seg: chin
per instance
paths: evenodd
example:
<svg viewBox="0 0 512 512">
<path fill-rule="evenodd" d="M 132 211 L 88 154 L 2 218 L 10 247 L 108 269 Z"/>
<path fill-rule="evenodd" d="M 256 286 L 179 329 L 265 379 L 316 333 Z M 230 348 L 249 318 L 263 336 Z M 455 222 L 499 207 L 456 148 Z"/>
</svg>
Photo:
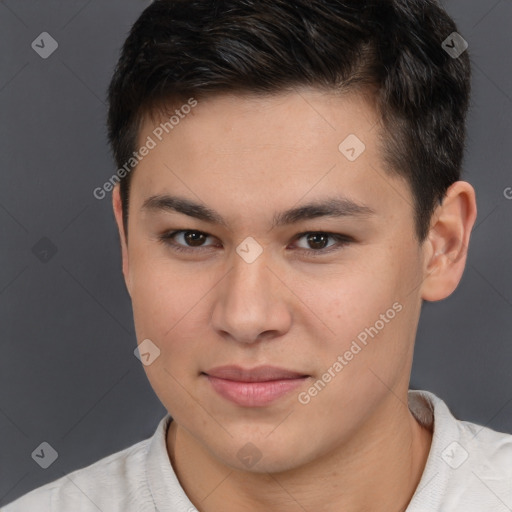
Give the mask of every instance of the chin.
<svg viewBox="0 0 512 512">
<path fill-rule="evenodd" d="M 245 436 L 241 438 L 237 436 L 230 440 L 229 446 L 213 446 L 209 449 L 221 462 L 237 471 L 241 471 L 258 474 L 287 472 L 296 469 L 314 459 L 314 453 L 304 452 L 304 444 L 291 443 L 288 435 L 288 444 L 282 439 L 269 440 L 266 433 L 260 437 L 254 436 L 251 441 Z"/>
<path fill-rule="evenodd" d="M 262 455 L 262 458 L 257 462 L 253 464 L 241 462 L 238 457 L 223 462 L 227 465 L 238 471 L 247 472 L 255 474 L 276 474 L 290 471 L 297 468 L 297 465 L 290 461 L 289 457 L 278 458 L 274 456 L 266 456 Z"/>
</svg>

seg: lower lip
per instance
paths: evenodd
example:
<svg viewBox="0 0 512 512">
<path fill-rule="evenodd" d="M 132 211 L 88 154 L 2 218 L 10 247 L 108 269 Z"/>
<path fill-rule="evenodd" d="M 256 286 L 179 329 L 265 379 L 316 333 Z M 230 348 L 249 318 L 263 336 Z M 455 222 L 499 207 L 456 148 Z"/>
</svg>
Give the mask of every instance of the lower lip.
<svg viewBox="0 0 512 512">
<path fill-rule="evenodd" d="M 285 395 L 300 386 L 306 381 L 308 377 L 289 379 L 277 380 L 265 382 L 245 382 L 233 381 L 205 375 L 211 384 L 213 388 L 218 394 L 240 406 L 253 407 L 264 406 Z"/>
</svg>

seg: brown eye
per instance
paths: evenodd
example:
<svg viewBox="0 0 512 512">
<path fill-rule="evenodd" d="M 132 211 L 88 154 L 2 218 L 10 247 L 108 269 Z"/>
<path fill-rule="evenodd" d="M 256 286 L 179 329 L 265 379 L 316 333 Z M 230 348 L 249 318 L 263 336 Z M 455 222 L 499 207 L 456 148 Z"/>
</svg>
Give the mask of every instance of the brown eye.
<svg viewBox="0 0 512 512">
<path fill-rule="evenodd" d="M 320 256 L 325 255 L 340 249 L 354 241 L 351 237 L 341 234 L 325 232 L 306 232 L 295 235 L 295 240 L 305 239 L 307 246 L 298 248 L 302 253 L 308 256 Z M 212 237 L 206 233 L 195 230 L 177 230 L 159 235 L 159 240 L 173 250 L 180 252 L 187 252 L 189 253 L 202 251 L 216 246 L 214 244 L 204 244 L 207 239 Z M 329 239 L 331 239 L 335 242 L 329 245 Z"/>
<path fill-rule="evenodd" d="M 186 231 L 184 232 L 183 233 L 183 237 L 186 243 L 189 244 L 194 247 L 201 246 L 206 236 L 204 233 L 202 233 L 194 231 Z"/>
<path fill-rule="evenodd" d="M 306 238 L 312 249 L 323 249 L 325 248 L 327 243 L 328 243 L 329 235 L 327 235 L 323 233 L 314 233 L 313 234 L 309 234 Z"/>
<path fill-rule="evenodd" d="M 195 248 L 200 249 L 211 247 L 211 245 L 204 245 L 205 240 L 210 236 L 208 234 L 194 230 L 178 230 L 169 233 L 165 233 L 159 236 L 159 240 L 163 243 L 171 247 L 173 250 L 185 252 L 189 252 L 194 251 Z"/>
<path fill-rule="evenodd" d="M 304 239 L 306 240 L 307 247 L 299 247 L 303 252 L 309 255 L 318 255 L 327 254 L 334 250 L 340 249 L 354 240 L 350 237 L 342 234 L 323 232 L 307 232 L 299 234 L 296 238 L 297 240 Z M 336 241 L 332 245 L 327 245 L 330 238 Z"/>
</svg>

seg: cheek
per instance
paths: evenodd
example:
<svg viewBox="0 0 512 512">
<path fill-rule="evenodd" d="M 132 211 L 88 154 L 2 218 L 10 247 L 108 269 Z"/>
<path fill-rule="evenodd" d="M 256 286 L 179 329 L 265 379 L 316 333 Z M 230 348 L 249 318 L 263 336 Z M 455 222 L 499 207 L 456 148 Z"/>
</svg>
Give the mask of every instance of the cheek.
<svg viewBox="0 0 512 512">
<path fill-rule="evenodd" d="M 134 267 L 136 285 L 132 291 L 132 304 L 137 340 L 150 339 L 159 347 L 166 366 L 178 367 L 186 359 L 192 359 L 193 352 L 198 350 L 198 344 L 207 337 L 206 330 L 209 324 L 207 302 L 210 297 L 208 293 L 219 279 L 212 278 L 212 273 L 198 271 L 191 268 L 187 269 L 183 266 L 173 265 L 168 261 L 154 259 L 153 261 L 138 261 L 138 265 Z"/>
<path fill-rule="evenodd" d="M 166 285 L 166 281 L 165 276 L 160 275 L 152 269 L 148 269 L 142 273 L 138 274 L 134 282 L 136 283 L 132 290 L 132 304 L 135 322 L 138 329 L 144 337 L 149 337 L 153 336 L 159 338 L 177 322 L 179 300 L 178 298 L 179 294 Z"/>
<path fill-rule="evenodd" d="M 130 272 L 132 279 L 132 288 L 131 293 L 134 316 L 139 325 L 157 334 L 165 333 L 175 325 L 192 306 L 197 291 L 195 291 L 197 283 L 192 280 L 190 275 L 183 271 L 183 266 L 178 265 L 165 256 L 165 251 L 157 244 L 140 244 L 130 258 Z"/>
<path fill-rule="evenodd" d="M 190 397 L 180 383 L 188 382 L 192 374 L 198 368 L 197 355 L 201 351 L 197 344 L 206 337 L 198 334 L 197 329 L 205 324 L 203 320 L 198 320 L 197 315 L 200 310 L 200 300 L 207 292 L 201 293 L 203 287 L 199 285 L 200 290 L 194 290 L 195 286 L 187 277 L 170 269 L 170 265 L 141 264 L 137 269 L 136 285 L 132 294 L 132 305 L 136 334 L 138 343 L 149 338 L 159 349 L 159 355 L 153 363 L 143 368 L 151 385 L 164 405 L 172 414 L 190 405 Z"/>
<path fill-rule="evenodd" d="M 413 288 L 408 282 L 412 280 L 408 275 L 407 266 L 393 260 L 395 254 L 375 251 L 380 257 L 359 261 L 357 267 L 353 267 L 342 275 L 332 276 L 327 287 L 318 287 L 310 300 L 319 316 L 328 326 L 331 333 L 323 345 L 323 362 L 327 369 L 336 361 L 338 356 L 346 356 L 348 363 L 343 373 L 350 374 L 363 370 L 367 371 L 368 366 L 384 367 L 403 364 L 407 355 L 410 336 L 411 319 L 417 313 L 410 303 L 414 296 L 410 293 Z"/>
<path fill-rule="evenodd" d="M 379 314 L 385 312 L 397 299 L 395 291 L 397 286 L 390 273 L 384 273 L 373 265 L 368 265 L 363 268 L 352 268 L 342 275 L 335 276 L 330 279 L 329 288 L 317 288 L 311 304 L 316 304 L 325 320 L 335 335 L 345 339 L 353 336 L 379 318 Z"/>
</svg>

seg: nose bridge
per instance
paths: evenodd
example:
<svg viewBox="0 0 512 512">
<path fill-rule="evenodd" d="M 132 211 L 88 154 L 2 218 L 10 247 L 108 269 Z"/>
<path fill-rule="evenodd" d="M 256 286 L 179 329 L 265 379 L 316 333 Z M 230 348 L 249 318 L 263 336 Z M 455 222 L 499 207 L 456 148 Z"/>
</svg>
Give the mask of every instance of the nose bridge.
<svg viewBox="0 0 512 512">
<path fill-rule="evenodd" d="M 233 255 L 232 268 L 224 280 L 218 295 L 212 320 L 215 328 L 230 334 L 235 340 L 248 342 L 256 341 L 259 335 L 266 331 L 282 331 L 287 328 L 289 320 L 283 296 L 276 288 L 276 278 L 267 266 L 273 265 L 268 258 L 268 254 L 262 252 L 254 258 L 254 252 L 251 258 L 244 258 L 252 250 L 249 246 L 249 252 Z M 241 243 L 241 249 L 248 249 Z M 283 286 L 278 280 L 278 286 Z"/>
<path fill-rule="evenodd" d="M 226 299 L 232 302 L 231 307 L 252 310 L 262 309 L 271 302 L 270 296 L 271 280 L 272 274 L 267 267 L 268 263 L 267 254 L 262 253 L 253 260 L 247 260 L 238 254 L 233 257 L 233 267 L 228 276 L 226 285 L 227 287 Z"/>
</svg>

